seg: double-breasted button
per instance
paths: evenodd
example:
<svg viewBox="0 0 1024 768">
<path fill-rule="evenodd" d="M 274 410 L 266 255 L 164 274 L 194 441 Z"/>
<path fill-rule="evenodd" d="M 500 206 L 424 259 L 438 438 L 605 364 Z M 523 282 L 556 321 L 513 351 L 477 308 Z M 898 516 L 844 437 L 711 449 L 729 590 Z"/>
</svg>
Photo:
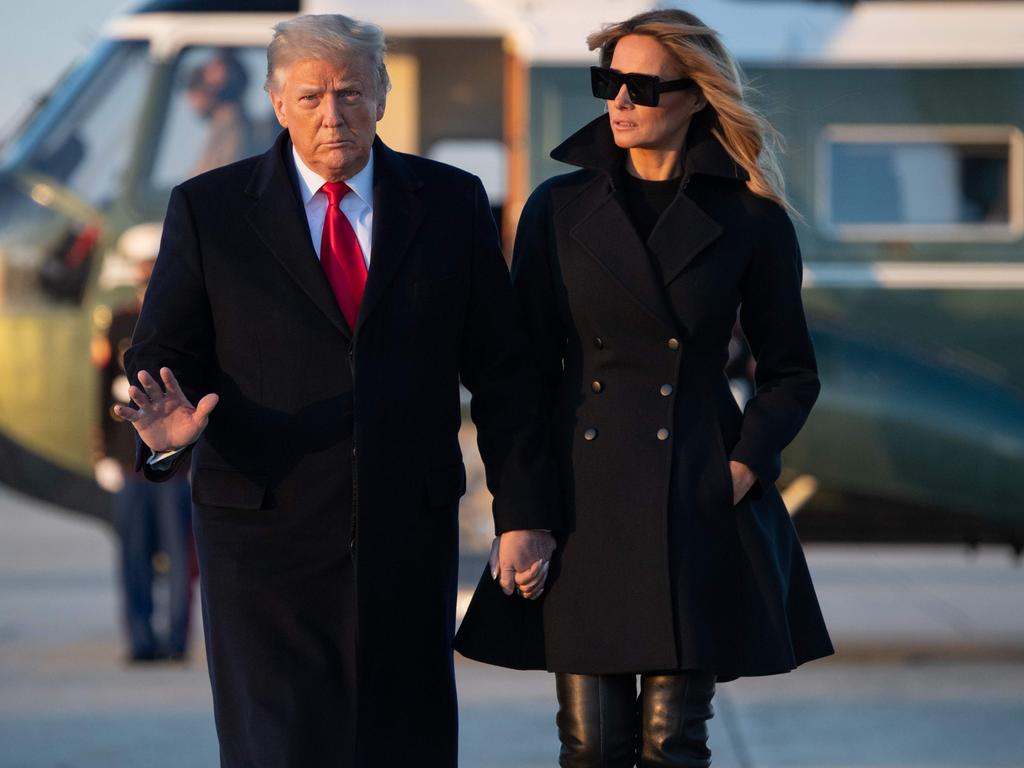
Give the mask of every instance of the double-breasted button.
<svg viewBox="0 0 1024 768">
<path fill-rule="evenodd" d="M 668 348 L 674 351 L 680 349 L 680 343 L 678 339 L 674 337 L 668 339 L 667 344 Z"/>
<path fill-rule="evenodd" d="M 660 386 L 660 395 L 666 397 L 671 395 L 673 391 L 673 386 L 667 383 Z"/>
<path fill-rule="evenodd" d="M 657 439 L 660 441 L 666 441 L 670 436 L 670 431 L 666 428 L 660 428 L 657 433 Z"/>
<path fill-rule="evenodd" d="M 597 349 L 603 349 L 605 345 L 604 340 L 600 337 L 595 337 L 593 341 L 594 345 Z"/>
<path fill-rule="evenodd" d="M 598 433 L 597 429 L 593 428 L 587 428 L 583 434 L 585 440 L 589 441 L 593 441 L 597 437 Z"/>
<path fill-rule="evenodd" d="M 602 392 L 603 388 L 603 383 L 598 380 L 594 380 L 591 384 L 591 389 L 594 393 L 598 393 Z"/>
</svg>

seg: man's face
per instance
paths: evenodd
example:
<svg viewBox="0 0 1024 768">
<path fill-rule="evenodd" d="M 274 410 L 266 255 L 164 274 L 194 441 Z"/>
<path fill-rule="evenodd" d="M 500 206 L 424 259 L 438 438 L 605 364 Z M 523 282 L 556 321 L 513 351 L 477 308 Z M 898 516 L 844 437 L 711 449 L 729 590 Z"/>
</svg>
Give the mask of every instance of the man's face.
<svg viewBox="0 0 1024 768">
<path fill-rule="evenodd" d="M 289 131 L 290 137 L 300 157 L 309 168 L 328 181 L 340 181 L 350 178 L 364 167 L 368 159 L 376 132 L 376 123 L 384 116 L 385 94 L 378 93 L 377 80 L 372 63 L 368 57 L 355 56 L 343 64 L 317 59 L 298 60 L 278 72 L 275 87 L 269 95 L 280 124 Z"/>
</svg>

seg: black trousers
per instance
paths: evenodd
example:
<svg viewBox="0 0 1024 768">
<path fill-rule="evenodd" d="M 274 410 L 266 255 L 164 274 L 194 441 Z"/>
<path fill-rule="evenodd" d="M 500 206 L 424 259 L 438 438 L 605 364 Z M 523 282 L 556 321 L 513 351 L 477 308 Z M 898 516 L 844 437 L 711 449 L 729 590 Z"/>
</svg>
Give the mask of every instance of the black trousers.
<svg viewBox="0 0 1024 768">
<path fill-rule="evenodd" d="M 716 675 L 700 670 L 684 670 L 673 674 L 641 674 L 639 697 L 635 674 L 595 675 L 556 673 L 556 688 L 559 705 L 557 723 L 561 745 L 559 764 L 563 768 L 705 768 L 711 765 L 707 722 L 713 715 L 712 699 L 715 689 Z"/>
</svg>

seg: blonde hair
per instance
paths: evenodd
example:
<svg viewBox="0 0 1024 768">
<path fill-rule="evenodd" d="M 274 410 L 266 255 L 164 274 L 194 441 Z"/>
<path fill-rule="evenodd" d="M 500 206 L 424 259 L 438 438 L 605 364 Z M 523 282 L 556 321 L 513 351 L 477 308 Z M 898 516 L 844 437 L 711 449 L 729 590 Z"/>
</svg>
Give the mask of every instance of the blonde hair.
<svg viewBox="0 0 1024 768">
<path fill-rule="evenodd" d="M 336 63 L 343 63 L 353 55 L 367 57 L 374 69 L 379 96 L 383 97 L 392 88 L 384 60 L 386 49 L 385 35 L 381 27 L 375 24 L 361 21 L 339 14 L 300 15 L 274 25 L 274 35 L 267 49 L 267 70 L 265 90 L 274 91 L 280 88 L 278 72 L 298 60 L 319 59 Z"/>
<path fill-rule="evenodd" d="M 785 197 L 785 184 L 778 157 L 784 146 L 783 137 L 762 114 L 745 102 L 744 91 L 756 92 L 743 75 L 738 65 L 722 44 L 716 31 L 708 27 L 690 12 L 666 9 L 640 13 L 622 22 L 606 25 L 586 39 L 590 50 L 600 49 L 601 66 L 610 66 L 616 44 L 628 34 L 650 35 L 663 45 L 683 69 L 683 75 L 694 80 L 705 96 L 712 114 L 709 123 L 711 131 L 732 158 L 747 171 L 750 177 L 746 184 L 755 194 L 774 200 L 795 216 L 800 216 Z"/>
</svg>

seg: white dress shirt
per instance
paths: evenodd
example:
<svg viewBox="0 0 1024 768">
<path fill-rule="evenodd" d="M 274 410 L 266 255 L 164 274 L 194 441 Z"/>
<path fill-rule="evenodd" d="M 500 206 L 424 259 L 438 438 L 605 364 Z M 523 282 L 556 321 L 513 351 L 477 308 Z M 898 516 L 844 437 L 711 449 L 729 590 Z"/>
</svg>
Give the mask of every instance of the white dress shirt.
<svg viewBox="0 0 1024 768">
<path fill-rule="evenodd" d="M 351 190 L 339 203 L 339 207 L 354 229 L 368 269 L 371 256 L 373 210 L 373 154 L 371 150 L 366 166 L 346 181 Z M 312 244 L 319 259 L 323 228 L 326 216 L 328 201 L 327 194 L 319 190 L 326 181 L 304 163 L 293 145 L 292 152 L 297 174 L 300 196 L 304 206 Z M 184 448 L 152 454 L 146 462 L 153 467 L 172 458 Z"/>
<path fill-rule="evenodd" d="M 367 164 L 357 173 L 344 182 L 353 190 L 339 202 L 339 207 L 354 229 L 368 268 L 370 263 L 373 213 L 373 154 L 371 150 Z M 326 216 L 328 201 L 326 193 L 319 191 L 325 180 L 303 163 L 293 144 L 292 151 L 298 178 L 300 196 L 304 205 L 312 242 L 318 257 L 321 245 L 323 227 Z"/>
</svg>

